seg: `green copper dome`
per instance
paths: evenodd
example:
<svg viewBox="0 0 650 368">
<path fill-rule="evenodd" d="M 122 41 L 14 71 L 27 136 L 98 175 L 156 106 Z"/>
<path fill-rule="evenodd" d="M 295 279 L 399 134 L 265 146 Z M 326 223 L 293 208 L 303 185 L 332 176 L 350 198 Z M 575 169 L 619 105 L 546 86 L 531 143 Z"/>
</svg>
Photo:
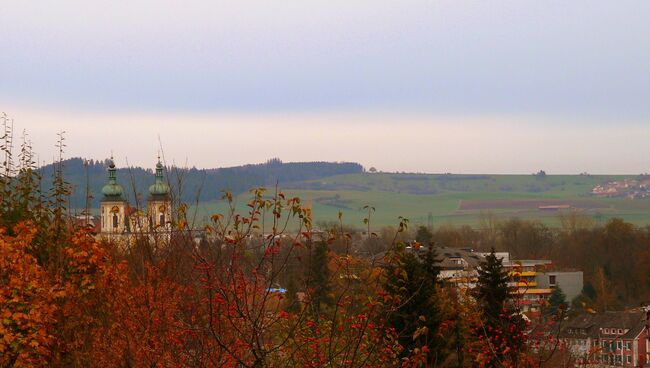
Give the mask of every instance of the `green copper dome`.
<svg viewBox="0 0 650 368">
<path fill-rule="evenodd" d="M 117 183 L 116 174 L 116 170 L 114 162 L 113 163 L 112 159 L 108 169 L 108 183 L 102 188 L 102 192 L 104 196 L 104 200 L 122 200 L 123 191 L 123 187 Z"/>
<path fill-rule="evenodd" d="M 149 187 L 149 191 L 152 197 L 166 197 L 169 195 L 170 191 L 169 185 L 164 181 L 163 176 L 163 166 L 159 161 L 156 166 L 155 183 Z"/>
</svg>

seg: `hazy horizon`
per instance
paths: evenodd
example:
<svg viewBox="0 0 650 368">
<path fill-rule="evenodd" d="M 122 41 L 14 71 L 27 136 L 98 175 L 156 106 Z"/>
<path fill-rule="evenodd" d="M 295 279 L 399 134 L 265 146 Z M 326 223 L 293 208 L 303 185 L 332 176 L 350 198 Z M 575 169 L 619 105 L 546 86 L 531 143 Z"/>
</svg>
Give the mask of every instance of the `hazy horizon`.
<svg viewBox="0 0 650 368">
<path fill-rule="evenodd" d="M 650 131 L 641 124 L 633 124 L 620 131 L 613 131 L 605 125 L 590 127 L 591 134 L 586 134 L 583 128 L 564 124 L 556 119 L 550 126 L 521 121 L 515 117 L 501 118 L 466 118 L 411 115 L 398 116 L 389 114 L 374 115 L 357 113 L 330 114 L 276 114 L 260 117 L 253 114 L 207 115 L 172 114 L 158 115 L 134 114 L 100 114 L 76 111 L 18 112 L 17 116 L 13 114 L 17 142 L 25 128 L 41 161 L 52 162 L 56 154 L 56 133 L 66 131 L 66 157 L 80 157 L 98 159 L 108 158 L 112 153 L 118 166 L 153 167 L 161 144 L 167 163 L 200 168 L 214 168 L 260 163 L 276 157 L 286 162 L 327 161 L 350 161 L 389 172 L 455 173 L 460 174 L 529 174 L 543 169 L 550 174 L 578 174 L 585 171 L 594 174 L 636 174 L 648 172 L 644 169 L 647 155 L 642 155 L 639 148 L 650 139 Z M 505 134 L 515 141 L 505 145 L 500 143 Z M 637 157 L 627 162 L 621 162 L 620 157 Z M 180 120 L 184 121 L 182 129 L 173 123 Z M 321 130 L 322 124 L 328 124 L 332 129 Z M 618 142 L 617 152 L 612 146 L 612 142 Z M 577 151 L 574 142 L 578 142 L 582 149 Z M 562 161 L 563 155 L 572 159 Z M 22 119 L 33 123 L 22 124 Z M 604 166 L 617 169 L 603 170 Z M 88 120 L 96 123 L 88 126 Z"/>
<path fill-rule="evenodd" d="M 390 1 L 218 1 L 194 0 L 185 2 L 137 0 L 123 6 L 102 2 L 64 1 L 6 3 L 0 15 L 0 30 L 6 51 L 0 54 L 0 110 L 15 120 L 17 137 L 25 128 L 44 162 L 55 156 L 56 131 L 67 131 L 67 157 L 108 158 L 112 150 L 119 165 L 152 166 L 161 141 L 168 161 L 200 167 L 220 167 L 263 162 L 274 156 L 286 161 L 353 161 L 385 171 L 527 174 L 542 169 L 550 174 L 569 173 L 637 174 L 650 171 L 650 72 L 650 24 L 644 17 L 650 10 L 650 1 L 490 2 L 417 0 L 403 4 Z"/>
</svg>

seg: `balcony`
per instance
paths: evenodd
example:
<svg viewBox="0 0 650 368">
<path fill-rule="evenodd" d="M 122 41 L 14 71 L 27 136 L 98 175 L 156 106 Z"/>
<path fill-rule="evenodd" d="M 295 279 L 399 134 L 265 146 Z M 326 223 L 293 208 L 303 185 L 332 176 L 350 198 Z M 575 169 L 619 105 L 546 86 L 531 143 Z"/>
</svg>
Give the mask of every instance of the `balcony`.
<svg viewBox="0 0 650 368">
<path fill-rule="evenodd" d="M 517 282 L 517 286 L 520 287 L 535 287 L 537 286 L 537 282 L 535 281 L 523 282 L 519 281 L 521 282 Z"/>
</svg>

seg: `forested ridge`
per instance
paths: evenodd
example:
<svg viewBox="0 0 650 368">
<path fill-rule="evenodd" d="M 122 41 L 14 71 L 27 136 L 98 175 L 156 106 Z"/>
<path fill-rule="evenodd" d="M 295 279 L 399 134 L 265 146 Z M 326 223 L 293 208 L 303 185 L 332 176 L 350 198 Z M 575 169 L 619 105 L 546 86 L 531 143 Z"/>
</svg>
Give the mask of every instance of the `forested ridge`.
<svg viewBox="0 0 650 368">
<path fill-rule="evenodd" d="M 359 163 L 345 162 L 297 162 L 285 163 L 278 159 L 272 159 L 262 164 L 251 164 L 233 167 L 210 169 L 184 168 L 173 166 L 168 167 L 167 179 L 172 187 L 182 187 L 180 201 L 190 203 L 220 199 L 223 191 L 239 194 L 253 187 L 283 185 L 296 181 L 313 180 L 334 175 L 364 172 L 362 167 Z M 92 199 L 91 206 L 96 208 L 101 197 L 101 188 L 106 182 L 106 170 L 109 160 L 87 160 L 80 158 L 70 158 L 62 161 L 64 175 L 71 188 L 70 201 L 71 208 L 81 208 L 85 206 L 87 185 Z M 118 177 L 126 192 L 127 197 L 135 203 L 137 193 L 138 200 L 145 200 L 148 193 L 147 189 L 153 182 L 153 168 L 156 162 L 152 162 L 152 168 L 128 167 L 118 168 Z M 43 179 L 44 190 L 50 190 L 55 167 L 54 163 L 38 168 Z"/>
</svg>

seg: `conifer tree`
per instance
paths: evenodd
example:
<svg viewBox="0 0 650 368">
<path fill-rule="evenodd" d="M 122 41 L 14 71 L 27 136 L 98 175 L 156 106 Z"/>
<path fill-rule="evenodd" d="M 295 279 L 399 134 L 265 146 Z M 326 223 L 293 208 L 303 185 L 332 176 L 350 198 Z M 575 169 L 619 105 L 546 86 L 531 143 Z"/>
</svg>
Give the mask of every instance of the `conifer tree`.
<svg viewBox="0 0 650 368">
<path fill-rule="evenodd" d="M 298 290 L 296 279 L 294 277 L 290 277 L 287 282 L 286 289 L 286 299 L 285 303 L 287 311 L 294 312 L 299 312 L 301 307 L 300 302 L 297 296 Z"/>
<path fill-rule="evenodd" d="M 427 227 L 423 226 L 419 226 L 416 233 L 416 241 L 422 245 L 425 246 L 431 245 L 430 244 L 433 238 L 433 234 L 431 232 Z"/>
<path fill-rule="evenodd" d="M 478 327 L 476 333 L 478 337 L 488 343 L 488 357 L 485 366 L 490 367 L 504 366 L 506 361 L 516 365 L 521 351 L 525 345 L 525 330 L 526 324 L 519 312 L 510 301 L 512 296 L 510 287 L 508 286 L 509 276 L 507 272 L 503 267 L 502 260 L 496 256 L 494 247 L 481 263 L 478 272 L 478 280 L 474 294 L 482 314 L 482 325 Z"/>
<path fill-rule="evenodd" d="M 506 303 L 510 297 L 510 290 L 508 286 L 509 277 L 507 272 L 503 269 L 502 259 L 497 258 L 494 247 L 481 263 L 478 270 L 478 280 L 475 292 L 476 298 L 482 310 L 485 320 L 490 323 L 497 322 L 506 310 Z"/>
<path fill-rule="evenodd" d="M 566 300 L 566 296 L 562 290 L 558 285 L 552 291 L 548 299 L 549 304 L 547 310 L 547 315 L 553 315 L 557 313 L 558 309 L 565 308 L 567 304 Z"/>
<path fill-rule="evenodd" d="M 438 278 L 440 269 L 433 246 L 428 246 L 420 256 L 414 252 L 407 252 L 402 249 L 397 249 L 395 257 L 388 265 L 386 269 L 386 289 L 395 299 L 396 309 L 389 315 L 388 322 L 390 326 L 394 328 L 398 335 L 398 340 L 403 349 L 402 357 L 408 356 L 418 349 L 426 346 L 428 351 L 427 357 L 428 363 L 440 362 L 447 353 L 444 341 L 439 337 L 438 333 L 442 318 L 437 294 Z"/>
<path fill-rule="evenodd" d="M 328 265 L 329 259 L 329 249 L 327 243 L 322 241 L 318 241 L 314 245 L 309 266 L 309 274 L 307 280 L 307 286 L 309 291 L 313 312 L 317 315 L 321 313 L 321 308 L 325 305 L 330 305 L 332 301 L 330 296 L 331 292 L 330 279 L 330 274 Z"/>
</svg>

